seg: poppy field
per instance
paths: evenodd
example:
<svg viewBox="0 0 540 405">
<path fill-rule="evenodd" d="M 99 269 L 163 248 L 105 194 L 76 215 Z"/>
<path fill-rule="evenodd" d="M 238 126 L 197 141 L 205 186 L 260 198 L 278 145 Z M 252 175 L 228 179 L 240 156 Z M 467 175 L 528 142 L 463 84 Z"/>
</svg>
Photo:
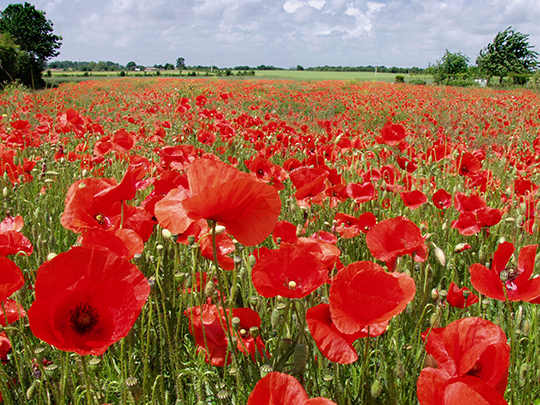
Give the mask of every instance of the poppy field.
<svg viewBox="0 0 540 405">
<path fill-rule="evenodd" d="M 539 272 L 540 98 L 535 92 L 331 81 L 128 79 L 68 83 L 44 92 L 29 92 L 16 86 L 7 87 L 0 98 L 0 146 L 2 205 L 0 224 L 0 324 L 0 390 L 5 404 L 309 404 L 540 404 Z"/>
</svg>

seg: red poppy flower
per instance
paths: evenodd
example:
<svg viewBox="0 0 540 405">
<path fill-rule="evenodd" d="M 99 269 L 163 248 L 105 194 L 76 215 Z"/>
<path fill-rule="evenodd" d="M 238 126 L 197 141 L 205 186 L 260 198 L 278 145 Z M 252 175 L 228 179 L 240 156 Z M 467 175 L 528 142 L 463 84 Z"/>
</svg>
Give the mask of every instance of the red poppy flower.
<svg viewBox="0 0 540 405">
<path fill-rule="evenodd" d="M 277 243 L 278 236 L 281 240 L 281 242 L 292 244 L 294 244 L 298 238 L 297 233 L 297 227 L 288 221 L 282 220 L 277 222 L 272 235 L 273 240 Z"/>
<path fill-rule="evenodd" d="M 465 236 L 470 236 L 478 233 L 481 229 L 476 217 L 473 213 L 469 212 L 462 212 L 459 216 L 458 220 L 452 221 L 451 228 L 458 229 L 459 233 Z"/>
<path fill-rule="evenodd" d="M 227 232 L 237 239 L 243 245 L 251 246 L 261 243 L 272 231 L 276 223 L 281 210 L 281 200 L 275 188 L 254 179 L 248 174 L 240 171 L 224 163 L 210 159 L 199 159 L 191 164 L 187 171 L 188 175 L 191 197 L 182 201 L 183 208 L 189 218 L 196 220 L 202 218 L 215 221 L 225 226 Z"/>
<path fill-rule="evenodd" d="M 240 352 L 250 355 L 253 361 L 255 361 L 257 352 L 261 359 L 266 356 L 265 350 L 265 346 L 263 341 L 258 333 L 254 336 L 251 331 L 251 328 L 259 328 L 261 324 L 261 319 L 258 313 L 250 308 L 234 308 L 232 311 L 231 321 L 233 317 L 240 319 L 239 320 L 239 325 L 237 331 L 238 340 L 237 341 L 237 347 Z"/>
<path fill-rule="evenodd" d="M 417 209 L 427 201 L 427 196 L 419 190 L 412 190 L 414 191 L 400 192 L 400 196 L 404 204 L 408 207 L 412 209 Z"/>
<path fill-rule="evenodd" d="M 484 228 L 485 227 L 491 227 L 499 223 L 502 218 L 502 214 L 501 210 L 495 208 L 489 207 L 485 207 L 477 211 L 477 218 L 480 226 Z"/>
<path fill-rule="evenodd" d="M 334 218 L 334 227 L 336 232 L 342 237 L 346 239 L 349 239 L 359 235 L 361 233 L 366 233 L 372 226 L 376 224 L 376 219 L 373 214 L 368 212 L 363 214 L 359 217 L 354 216 L 342 213 L 337 213 Z"/>
<path fill-rule="evenodd" d="M 397 124 L 392 124 L 391 122 L 387 122 L 381 130 L 380 132 L 380 136 L 376 136 L 375 138 L 378 144 L 386 144 L 390 146 L 395 146 L 399 144 L 406 136 L 405 129 L 401 125 Z"/>
<path fill-rule="evenodd" d="M 144 249 L 144 244 L 142 238 L 134 231 L 130 229 L 122 229 L 124 228 L 111 231 L 96 229 L 90 229 L 81 234 L 77 241 L 83 245 L 98 245 L 109 249 L 113 252 L 127 260 L 131 260 L 136 254 L 140 254 Z"/>
<path fill-rule="evenodd" d="M 23 307 L 14 300 L 10 299 L 2 301 L 0 308 L 0 325 L 4 326 L 4 327 L 15 322 L 15 321 L 26 316 L 26 312 Z"/>
<path fill-rule="evenodd" d="M 314 254 L 310 253 L 304 248 L 293 245 L 282 243 L 279 249 L 269 250 L 258 260 L 252 270 L 252 281 L 255 288 L 260 295 L 268 298 L 278 296 L 278 295 L 289 298 L 302 298 L 314 291 L 327 281 L 328 277 L 328 270 L 324 263 Z"/>
<path fill-rule="evenodd" d="M 257 383 L 249 397 L 246 405 L 336 405 L 335 403 L 326 398 L 314 398 L 310 399 L 303 387 L 294 377 L 288 374 L 277 372 L 273 372 L 268 374 Z"/>
<path fill-rule="evenodd" d="M 0 256 L 0 302 L 5 300 L 9 297 L 16 291 L 20 289 L 24 284 L 24 279 L 23 274 L 19 267 L 13 262 L 7 258 Z"/>
<path fill-rule="evenodd" d="M 353 199 L 359 204 L 367 201 L 374 200 L 377 196 L 377 192 L 374 185 L 369 181 L 359 184 L 361 183 L 348 183 L 346 187 L 346 192 L 349 198 Z"/>
<path fill-rule="evenodd" d="M 411 221 L 404 217 L 398 217 L 379 222 L 370 229 L 366 235 L 366 239 L 367 245 L 372 255 L 377 259 L 385 261 L 389 270 L 393 270 L 398 256 L 412 254 L 415 261 L 423 262 L 426 258 L 427 252 L 427 248 L 425 244 L 425 240 L 422 236 L 419 228 Z"/>
<path fill-rule="evenodd" d="M 135 322 L 150 292 L 150 288 L 146 279 L 136 266 L 106 249 L 96 246 L 80 246 L 60 254 L 51 260 L 46 262 L 38 269 L 35 287 L 36 298 L 28 312 L 28 317 L 31 329 L 36 337 L 62 350 L 82 354 L 102 355 L 109 346 L 126 336 Z"/>
<path fill-rule="evenodd" d="M 6 256 L 16 254 L 23 251 L 27 256 L 33 253 L 33 247 L 31 243 L 20 231 L 25 223 L 21 215 L 16 217 L 6 217 L 0 224 L 0 256 Z"/>
<path fill-rule="evenodd" d="M 472 152 L 466 152 L 459 156 L 456 161 L 457 169 L 460 175 L 467 176 L 478 174 L 482 169 L 482 164 L 480 160 Z"/>
<path fill-rule="evenodd" d="M 11 343 L 5 331 L 1 331 L 3 332 L 0 332 L 0 360 L 4 363 L 8 362 L 8 355 L 12 348 Z M 3 398 L 0 392 L 0 400 L 1 402 Z"/>
<path fill-rule="evenodd" d="M 432 405 L 444 403 L 463 403 L 465 394 L 469 404 L 474 398 L 478 404 L 506 404 L 503 397 L 507 382 L 510 349 L 505 335 L 501 328 L 486 320 L 479 318 L 463 318 L 451 323 L 447 327 L 434 329 L 429 334 L 426 344 L 426 351 L 433 357 L 437 364 L 437 368 L 424 368 L 417 383 L 417 389 L 418 399 L 421 405 Z"/>
<path fill-rule="evenodd" d="M 451 306 L 456 307 L 463 308 L 471 306 L 471 305 L 479 302 L 479 298 L 468 289 L 465 287 L 460 288 L 453 282 L 451 282 L 447 293 L 446 300 Z M 468 296 L 466 299 L 464 293 L 466 291 L 468 292 Z"/>
<path fill-rule="evenodd" d="M 484 295 L 501 301 L 505 301 L 506 297 L 511 301 L 531 301 L 540 296 L 540 278 L 530 278 L 533 273 L 537 245 L 531 245 L 523 247 L 519 254 L 517 267 L 510 265 L 509 261 L 515 249 L 513 244 L 509 242 L 503 242 L 498 247 L 493 256 L 493 260 L 490 269 L 479 263 L 475 263 L 470 267 L 471 281 L 476 290 Z"/>
<path fill-rule="evenodd" d="M 320 167 L 301 167 L 290 172 L 290 178 L 297 191 L 294 196 L 297 200 L 301 200 L 312 197 L 316 197 L 326 189 L 326 179 L 328 178 L 329 174 L 325 167 L 318 166 Z"/>
<path fill-rule="evenodd" d="M 375 263 L 363 261 L 353 263 L 340 270 L 332 280 L 329 295 L 329 301 L 332 321 L 340 332 L 346 334 L 353 334 L 358 332 L 368 325 L 387 321 L 404 310 L 406 306 L 413 298 L 415 294 L 415 284 L 413 279 L 404 273 L 386 273 L 383 268 Z"/>
<path fill-rule="evenodd" d="M 333 362 L 341 364 L 349 364 L 355 362 L 358 358 L 356 350 L 353 346 L 353 341 L 367 336 L 367 332 L 368 326 L 370 336 L 375 337 L 385 332 L 389 321 L 378 324 L 369 325 L 360 331 L 353 334 L 345 334 L 340 332 L 332 322 L 330 308 L 329 304 L 320 304 L 307 310 L 306 315 L 306 321 L 311 334 L 316 343 L 318 348 L 325 357 Z"/>
<path fill-rule="evenodd" d="M 184 315 L 189 318 L 190 323 L 189 325 L 190 333 L 195 337 L 196 349 L 197 353 L 202 352 L 205 356 L 206 363 L 216 366 L 223 367 L 232 361 L 231 352 L 227 353 L 228 340 L 223 326 L 226 321 L 222 310 L 215 305 L 206 303 L 201 306 L 188 308 L 184 311 Z"/>
<path fill-rule="evenodd" d="M 87 229 L 95 228 L 98 229 L 110 229 L 119 225 L 121 218 L 121 212 L 122 210 L 120 201 L 107 201 L 104 199 L 95 199 L 94 196 L 100 192 L 116 186 L 116 181 L 109 179 L 91 178 L 87 178 L 76 182 L 68 189 L 65 201 L 65 209 L 61 218 L 61 222 L 64 227 L 74 232 L 79 233 Z"/>
<path fill-rule="evenodd" d="M 450 207 L 452 203 L 452 196 L 447 191 L 443 189 L 439 189 L 438 191 L 433 194 L 432 199 L 433 202 L 436 207 L 440 209 L 445 209 Z"/>
<path fill-rule="evenodd" d="M 457 192 L 454 197 L 454 205 L 455 209 L 461 213 L 469 212 L 470 213 L 475 213 L 479 210 L 487 206 L 486 201 L 481 197 L 477 195 L 472 195 L 468 196 L 465 194 Z"/>
</svg>

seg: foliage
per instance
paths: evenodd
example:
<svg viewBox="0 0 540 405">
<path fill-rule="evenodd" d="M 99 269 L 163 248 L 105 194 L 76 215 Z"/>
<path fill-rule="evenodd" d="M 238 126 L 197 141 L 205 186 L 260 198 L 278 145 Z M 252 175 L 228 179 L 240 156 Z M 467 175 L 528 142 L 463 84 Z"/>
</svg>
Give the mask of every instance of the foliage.
<svg viewBox="0 0 540 405">
<path fill-rule="evenodd" d="M 21 56 L 18 60 L 19 66 L 16 72 L 18 79 L 25 84 L 31 86 L 40 86 L 44 84 L 41 78 L 41 73 L 42 67 L 45 61 L 59 54 L 58 49 L 60 48 L 62 37 L 53 34 L 52 22 L 46 19 L 44 12 L 38 10 L 32 5 L 28 3 L 23 4 L 9 4 L 0 14 L 0 32 L 10 35 L 19 47 L 20 51 L 25 52 L 27 56 Z"/>
<path fill-rule="evenodd" d="M 180 70 L 184 69 L 186 65 L 185 64 L 185 58 L 181 57 L 179 57 L 176 62 L 176 67 L 179 71 Z"/>
<path fill-rule="evenodd" d="M 488 44 L 480 53 L 476 61 L 481 70 L 490 76 L 500 76 L 499 83 L 502 83 L 503 77 L 507 76 L 511 74 L 517 75 L 521 75 L 529 73 L 536 68 L 538 53 L 532 50 L 533 46 L 529 45 L 528 35 L 515 31 L 510 27 L 505 30 L 498 33 L 495 37 L 492 43 Z M 522 85 L 523 80 L 520 76 L 516 76 L 515 82 Z"/>
<path fill-rule="evenodd" d="M 469 57 L 468 57 L 460 52 L 452 53 L 447 49 L 440 61 L 436 61 L 435 65 L 431 66 L 429 69 L 430 73 L 434 75 L 434 79 L 435 83 L 448 84 L 447 81 L 454 80 L 459 76 L 465 74 L 468 68 Z"/>
</svg>

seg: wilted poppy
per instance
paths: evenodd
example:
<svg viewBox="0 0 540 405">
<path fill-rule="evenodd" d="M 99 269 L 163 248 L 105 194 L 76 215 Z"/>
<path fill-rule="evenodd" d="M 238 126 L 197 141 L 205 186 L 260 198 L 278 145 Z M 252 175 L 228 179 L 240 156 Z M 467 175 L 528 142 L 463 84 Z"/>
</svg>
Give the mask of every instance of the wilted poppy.
<svg viewBox="0 0 540 405">
<path fill-rule="evenodd" d="M 340 270 L 332 280 L 329 295 L 331 318 L 337 329 L 343 334 L 353 334 L 358 332 L 368 325 L 387 321 L 404 310 L 406 306 L 413 298 L 415 294 L 415 284 L 413 279 L 404 273 L 388 273 L 380 266 L 372 262 L 362 261 L 353 263 Z"/>
<path fill-rule="evenodd" d="M 247 401 L 247 405 L 325 405 L 336 405 L 335 403 L 326 398 L 316 398 L 310 399 L 302 385 L 291 375 L 279 372 L 273 372 L 268 374 L 256 384 Z"/>
<path fill-rule="evenodd" d="M 437 369 L 429 367 L 423 369 L 417 383 L 417 391 L 418 399 L 421 405 L 432 405 L 444 403 L 472 403 L 473 399 L 479 404 L 506 404 L 503 398 L 507 383 L 510 349 L 505 335 L 501 328 L 486 320 L 479 318 L 463 318 L 451 323 L 444 328 L 438 328 L 431 330 L 426 342 L 426 351 L 437 362 Z"/>
<path fill-rule="evenodd" d="M 305 297 L 325 283 L 328 279 L 328 270 L 324 262 L 314 254 L 299 246 L 282 243 L 279 249 L 271 250 L 267 251 L 257 262 L 252 270 L 252 281 L 255 288 L 259 294 L 267 298 L 274 297 L 278 295 L 289 298 L 300 298 Z"/>
<path fill-rule="evenodd" d="M 150 292 L 148 281 L 136 266 L 106 249 L 96 246 L 79 246 L 60 254 L 51 260 L 46 262 L 38 269 L 35 287 L 35 300 L 27 313 L 31 329 L 36 337 L 62 350 L 78 353 L 82 355 L 101 355 L 111 345 L 127 335 L 135 322 Z"/>
<path fill-rule="evenodd" d="M 492 264 L 490 269 L 483 265 L 478 263 L 473 264 L 469 269 L 471 276 L 471 282 L 477 291 L 488 297 L 503 301 L 507 298 L 511 301 L 531 301 L 540 296 L 540 278 L 531 278 L 534 268 L 537 245 L 532 245 L 526 246 L 521 249 L 519 254 L 517 266 L 508 263 L 515 249 L 513 244 L 509 242 L 503 242 L 498 247 L 493 256 Z"/>
<path fill-rule="evenodd" d="M 424 237 L 422 237 L 420 229 L 411 221 L 404 217 L 398 217 L 379 222 L 370 229 L 366 235 L 366 239 L 367 245 L 372 255 L 377 259 L 385 261 L 389 270 L 394 270 L 394 266 L 398 256 L 411 254 L 415 261 L 423 262 L 426 258 L 427 250 Z"/>
</svg>

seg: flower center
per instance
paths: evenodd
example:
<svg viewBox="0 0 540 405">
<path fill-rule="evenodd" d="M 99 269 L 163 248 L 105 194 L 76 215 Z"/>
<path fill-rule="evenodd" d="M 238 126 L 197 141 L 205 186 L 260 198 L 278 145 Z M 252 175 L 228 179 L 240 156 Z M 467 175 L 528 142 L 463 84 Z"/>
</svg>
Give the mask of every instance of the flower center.
<svg viewBox="0 0 540 405">
<path fill-rule="evenodd" d="M 96 214 L 94 218 L 99 223 L 97 224 L 103 225 L 105 221 L 105 216 L 103 214 L 99 213 L 97 214 Z"/>
<path fill-rule="evenodd" d="M 74 332 L 80 335 L 84 335 L 90 333 L 95 327 L 99 323 L 100 315 L 96 308 L 86 303 L 79 305 L 74 309 L 69 312 L 69 321 L 70 325 Z"/>
</svg>

